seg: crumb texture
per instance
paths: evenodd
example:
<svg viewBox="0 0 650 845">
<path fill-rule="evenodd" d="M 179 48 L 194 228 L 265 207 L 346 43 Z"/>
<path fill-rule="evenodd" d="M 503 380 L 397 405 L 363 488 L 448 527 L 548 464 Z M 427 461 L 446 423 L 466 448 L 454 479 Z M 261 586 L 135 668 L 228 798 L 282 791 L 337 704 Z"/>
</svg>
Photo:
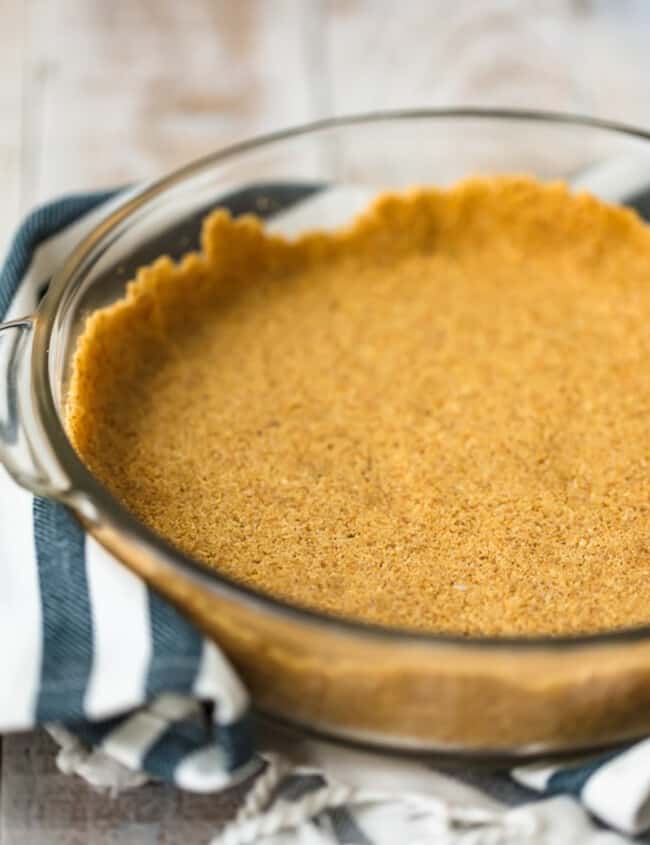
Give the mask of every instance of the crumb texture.
<svg viewBox="0 0 650 845">
<path fill-rule="evenodd" d="M 650 622 L 650 230 L 631 212 L 524 178 L 471 179 L 448 191 L 428 189 L 381 197 L 353 226 L 332 234 L 311 233 L 293 242 L 270 236 L 252 216 L 233 220 L 219 209 L 204 224 L 202 250 L 177 264 L 164 257 L 140 271 L 122 300 L 89 316 L 76 351 L 67 405 L 67 427 L 73 443 L 92 472 L 143 521 L 188 553 L 234 578 L 300 605 L 392 626 L 480 635 L 586 632 Z"/>
</svg>

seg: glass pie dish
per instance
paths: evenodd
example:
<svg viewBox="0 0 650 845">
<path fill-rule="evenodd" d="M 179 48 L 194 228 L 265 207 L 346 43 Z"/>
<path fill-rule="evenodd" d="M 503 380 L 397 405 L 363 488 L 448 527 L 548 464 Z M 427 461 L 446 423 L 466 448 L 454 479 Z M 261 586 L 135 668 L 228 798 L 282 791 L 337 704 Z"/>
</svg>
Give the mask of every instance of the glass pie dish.
<svg viewBox="0 0 650 845">
<path fill-rule="evenodd" d="M 222 205 L 236 215 L 252 211 L 270 222 L 310 198 L 321 197 L 312 217 L 302 214 L 297 229 L 343 222 L 326 199 L 342 188 L 351 196 L 350 215 L 375 192 L 418 185 L 448 186 L 469 175 L 520 173 L 588 188 L 606 200 L 631 205 L 642 214 L 650 208 L 650 137 L 642 132 L 580 118 L 519 112 L 457 110 L 378 114 L 326 121 L 248 142 L 207 157 L 154 184 L 126 193 L 58 268 L 36 313 L 0 325 L 0 458 L 16 480 L 36 494 L 63 502 L 105 548 L 178 606 L 224 649 L 247 683 L 258 711 L 264 716 L 333 739 L 402 752 L 518 756 L 589 748 L 639 736 L 650 730 L 650 627 L 567 637 L 485 638 L 421 633 L 366 624 L 297 607 L 247 587 L 190 558 L 137 521 L 88 471 L 70 444 L 63 425 L 72 355 L 88 314 L 119 299 L 137 268 L 166 253 L 175 259 L 197 246 L 201 221 L 207 212 Z"/>
</svg>

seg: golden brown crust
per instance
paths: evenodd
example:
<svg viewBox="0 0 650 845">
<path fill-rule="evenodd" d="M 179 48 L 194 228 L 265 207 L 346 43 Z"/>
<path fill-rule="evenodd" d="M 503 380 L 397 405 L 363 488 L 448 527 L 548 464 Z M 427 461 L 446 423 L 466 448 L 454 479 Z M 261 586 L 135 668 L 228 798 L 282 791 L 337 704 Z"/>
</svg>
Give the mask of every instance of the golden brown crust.
<svg viewBox="0 0 650 845">
<path fill-rule="evenodd" d="M 383 197 L 351 227 L 333 234 L 313 233 L 292 242 L 266 234 L 258 220 L 215 212 L 205 221 L 202 251 L 175 264 L 165 257 L 139 272 L 123 300 L 90 316 L 77 348 L 67 407 L 70 438 L 90 469 L 144 521 L 196 557 L 243 581 L 302 604 L 391 625 L 479 634 L 591 631 L 650 622 L 650 479 L 650 231 L 633 213 L 521 177 L 467 181 L 451 191 L 424 190 Z"/>
</svg>

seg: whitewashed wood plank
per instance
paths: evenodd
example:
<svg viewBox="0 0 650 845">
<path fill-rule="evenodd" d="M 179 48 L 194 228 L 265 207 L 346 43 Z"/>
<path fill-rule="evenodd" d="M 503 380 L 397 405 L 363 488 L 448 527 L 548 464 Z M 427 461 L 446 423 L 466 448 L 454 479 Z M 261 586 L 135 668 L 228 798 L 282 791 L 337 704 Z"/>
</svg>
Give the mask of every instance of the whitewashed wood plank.
<svg viewBox="0 0 650 845">
<path fill-rule="evenodd" d="M 37 113 L 30 119 L 30 175 L 25 201 L 31 203 L 67 190 L 124 183 L 157 175 L 233 141 L 257 133 L 308 119 L 312 114 L 312 71 L 308 66 L 303 39 L 311 4 L 293 0 L 237 0 L 192 0 L 191 4 L 167 0 L 31 0 L 29 18 L 30 86 Z"/>
<path fill-rule="evenodd" d="M 0 16 L 2 32 L 2 47 L 0 51 L 0 184 L 2 188 L 0 195 L 0 261 L 4 255 L 9 239 L 20 209 L 21 177 L 21 141 L 23 109 L 24 18 L 22 5 L 11 0 L 0 0 Z"/>
<path fill-rule="evenodd" d="M 461 105 L 508 106 L 588 113 L 650 126 L 650 99 L 646 96 L 650 57 L 647 47 L 650 30 L 650 4 L 641 0 L 541 0 L 525 4 L 515 0 L 469 0 L 460 4 L 441 0 L 395 4 L 389 0 L 326 0 L 327 29 L 324 35 L 331 78 L 329 98 L 336 113 L 392 108 Z"/>
</svg>

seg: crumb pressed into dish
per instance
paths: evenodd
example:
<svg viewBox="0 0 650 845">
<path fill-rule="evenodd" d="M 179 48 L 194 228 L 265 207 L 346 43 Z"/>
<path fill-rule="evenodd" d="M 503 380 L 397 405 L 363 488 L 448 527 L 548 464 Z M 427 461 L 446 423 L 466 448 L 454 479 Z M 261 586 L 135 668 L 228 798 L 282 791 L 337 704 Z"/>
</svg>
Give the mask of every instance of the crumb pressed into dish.
<svg viewBox="0 0 650 845">
<path fill-rule="evenodd" d="M 237 580 L 300 605 L 392 626 L 483 635 L 586 632 L 650 622 L 650 230 L 631 212 L 525 178 L 471 179 L 448 191 L 429 189 L 382 197 L 350 227 L 332 234 L 310 233 L 293 242 L 266 233 L 258 220 L 215 211 L 205 222 L 201 251 L 176 264 L 165 257 L 139 272 L 123 300 L 90 315 L 78 344 L 67 402 L 67 427 L 73 444 L 92 472 L 144 522 L 193 556 Z"/>
</svg>

